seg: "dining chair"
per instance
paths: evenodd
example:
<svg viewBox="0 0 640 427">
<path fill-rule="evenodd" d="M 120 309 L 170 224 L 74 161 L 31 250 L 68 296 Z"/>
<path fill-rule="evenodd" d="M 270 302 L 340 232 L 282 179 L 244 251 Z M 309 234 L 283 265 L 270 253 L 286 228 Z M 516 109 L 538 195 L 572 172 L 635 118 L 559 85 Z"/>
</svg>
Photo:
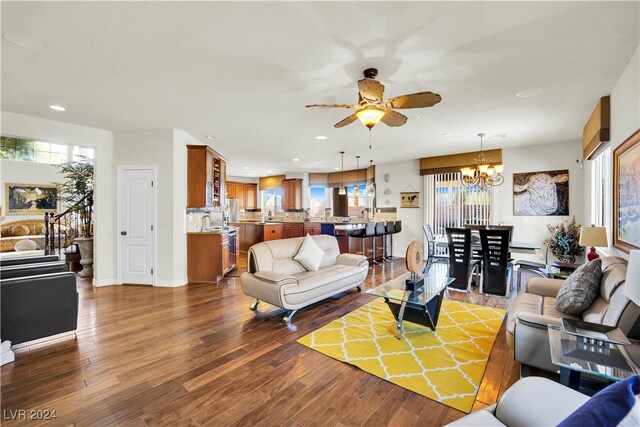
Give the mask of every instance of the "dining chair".
<svg viewBox="0 0 640 427">
<path fill-rule="evenodd" d="M 510 231 L 507 229 L 479 229 L 483 258 L 482 273 L 482 277 L 480 285 L 480 292 L 482 293 L 500 296 L 508 296 L 512 277 L 512 265 L 509 261 L 509 239 Z"/>
<path fill-rule="evenodd" d="M 471 289 L 472 276 L 480 266 L 480 262 L 471 258 L 471 230 L 466 228 L 451 228 L 447 227 L 445 230 L 447 236 L 449 256 L 449 277 L 453 278 L 454 282 L 449 285 L 449 289 L 459 290 L 467 292 Z"/>
<path fill-rule="evenodd" d="M 427 264 L 431 264 L 437 262 L 449 262 L 449 254 L 438 254 L 436 250 L 437 249 L 435 236 L 430 225 L 428 224 L 423 224 L 423 229 L 427 242 L 426 252 L 427 260 Z"/>
</svg>

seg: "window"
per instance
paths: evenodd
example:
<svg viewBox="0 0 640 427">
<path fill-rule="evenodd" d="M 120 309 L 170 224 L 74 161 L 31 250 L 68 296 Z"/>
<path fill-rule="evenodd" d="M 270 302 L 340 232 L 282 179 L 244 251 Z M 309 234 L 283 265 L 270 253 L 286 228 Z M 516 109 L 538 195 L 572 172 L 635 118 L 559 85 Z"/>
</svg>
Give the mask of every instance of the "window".
<svg viewBox="0 0 640 427">
<path fill-rule="evenodd" d="M 310 190 L 310 215 L 313 217 L 324 216 L 324 211 L 327 206 L 326 201 L 326 188 L 323 186 L 311 186 L 309 192 Z"/>
<path fill-rule="evenodd" d="M 0 158 L 4 159 L 37 162 L 43 163 L 58 164 L 67 161 L 68 157 L 68 147 L 67 145 L 17 138 L 2 136 L 0 142 Z"/>
<path fill-rule="evenodd" d="M 467 224 L 490 224 L 492 186 L 483 191 L 479 186 L 467 187 L 461 184 L 461 173 L 444 173 L 433 175 L 434 194 L 433 231 L 437 236 L 445 236 L 445 227 L 463 227 Z"/>
<path fill-rule="evenodd" d="M 356 198 L 354 194 L 356 186 L 348 186 L 346 187 L 348 202 L 348 216 L 355 216 L 359 217 L 363 216 L 362 211 L 368 208 L 367 203 L 367 186 L 363 184 L 357 186 L 359 191 L 359 196 Z"/>
<path fill-rule="evenodd" d="M 270 189 L 262 191 L 262 197 L 263 203 L 262 210 L 265 214 L 271 211 L 273 215 L 278 215 L 283 213 L 282 202 L 282 191 L 281 187 L 276 189 Z"/>
<path fill-rule="evenodd" d="M 609 222 L 610 203 L 611 173 L 610 164 L 611 166 L 611 148 L 608 147 L 591 160 L 591 186 L 592 190 L 591 207 L 591 223 L 597 226 L 608 226 Z"/>
<path fill-rule="evenodd" d="M 95 158 L 95 149 L 93 148 L 74 146 L 73 149 L 73 161 L 82 161 L 86 159 L 92 162 Z"/>
</svg>

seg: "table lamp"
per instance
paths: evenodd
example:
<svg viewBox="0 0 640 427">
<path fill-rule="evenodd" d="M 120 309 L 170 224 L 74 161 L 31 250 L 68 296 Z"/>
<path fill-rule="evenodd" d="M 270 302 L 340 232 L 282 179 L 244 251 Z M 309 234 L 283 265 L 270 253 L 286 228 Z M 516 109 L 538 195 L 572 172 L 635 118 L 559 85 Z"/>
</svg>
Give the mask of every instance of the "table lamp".
<svg viewBox="0 0 640 427">
<path fill-rule="evenodd" d="M 596 253 L 595 247 L 607 247 L 608 243 L 606 231 L 606 227 L 597 227 L 593 225 L 589 227 L 582 226 L 580 232 L 579 245 L 585 247 L 589 246 L 591 247 L 590 251 L 587 255 L 588 261 L 592 261 L 600 256 Z"/>
<path fill-rule="evenodd" d="M 640 250 L 631 250 L 629 253 L 629 258 L 627 268 L 627 274 L 624 286 L 624 294 L 633 302 L 640 307 Z"/>
</svg>

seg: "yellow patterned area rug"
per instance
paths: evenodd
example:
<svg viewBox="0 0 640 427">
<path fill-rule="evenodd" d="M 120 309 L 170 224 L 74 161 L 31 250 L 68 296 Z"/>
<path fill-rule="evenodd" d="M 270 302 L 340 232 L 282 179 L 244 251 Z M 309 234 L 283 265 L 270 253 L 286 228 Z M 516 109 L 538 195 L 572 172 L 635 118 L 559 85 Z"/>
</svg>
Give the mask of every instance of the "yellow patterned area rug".
<svg viewBox="0 0 640 427">
<path fill-rule="evenodd" d="M 297 340 L 302 344 L 338 360 L 352 364 L 367 372 L 407 389 L 469 414 L 472 407 L 487 364 L 492 347 L 505 315 L 505 310 L 443 299 L 438 325 L 434 333 L 427 327 L 404 321 L 402 340 L 396 338 L 396 323 L 393 315 L 383 300 L 380 298 Z"/>
</svg>

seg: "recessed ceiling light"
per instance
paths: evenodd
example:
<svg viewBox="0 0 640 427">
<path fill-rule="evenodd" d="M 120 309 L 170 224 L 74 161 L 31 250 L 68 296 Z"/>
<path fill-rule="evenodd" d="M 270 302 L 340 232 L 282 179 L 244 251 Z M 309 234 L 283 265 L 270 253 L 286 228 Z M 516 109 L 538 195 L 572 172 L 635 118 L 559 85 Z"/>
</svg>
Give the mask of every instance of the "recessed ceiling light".
<svg viewBox="0 0 640 427">
<path fill-rule="evenodd" d="M 301 160 L 298 158 L 293 158 L 292 161 L 297 162 Z"/>
<path fill-rule="evenodd" d="M 407 115 L 407 120 L 410 121 L 415 121 L 420 119 L 420 116 L 418 115 Z"/>
<path fill-rule="evenodd" d="M 541 93 L 543 89 L 539 88 L 529 88 L 516 93 L 516 96 L 522 98 L 526 98 L 535 96 Z"/>
<path fill-rule="evenodd" d="M 60 111 L 62 112 L 66 111 L 66 108 L 63 107 L 58 105 L 50 105 L 49 108 L 56 111 Z"/>
<path fill-rule="evenodd" d="M 209 135 L 204 136 L 208 139 L 212 140 L 216 138 L 215 136 Z"/>
<path fill-rule="evenodd" d="M 493 135 L 493 138 L 502 139 L 508 138 L 507 137 L 507 135 L 503 133 L 499 134 L 497 134 Z"/>
<path fill-rule="evenodd" d="M 263 175 L 265 174 L 261 175 L 262 177 L 266 177 L 268 175 Z"/>
<path fill-rule="evenodd" d="M 247 166 L 246 166 L 242 168 L 245 170 L 247 170 L 251 168 Z"/>
<path fill-rule="evenodd" d="M 334 170 L 340 170 L 340 167 L 335 167 Z"/>
<path fill-rule="evenodd" d="M 444 133 L 442 133 L 443 138 L 444 137 L 446 137 L 450 136 L 450 133 L 446 132 Z"/>
<path fill-rule="evenodd" d="M 315 164 L 321 164 L 325 163 L 325 161 L 317 160 L 312 162 Z"/>
<path fill-rule="evenodd" d="M 270 170 L 265 171 L 268 173 L 272 173 L 272 171 Z"/>
<path fill-rule="evenodd" d="M 320 136 L 316 136 L 315 139 L 320 140 L 325 140 L 329 138 L 326 136 L 318 135 Z"/>
<path fill-rule="evenodd" d="M 42 49 L 43 45 L 40 41 L 32 37 L 22 33 L 13 32 L 3 33 L 3 38 L 7 41 L 15 45 L 23 48 L 37 50 Z"/>
</svg>

